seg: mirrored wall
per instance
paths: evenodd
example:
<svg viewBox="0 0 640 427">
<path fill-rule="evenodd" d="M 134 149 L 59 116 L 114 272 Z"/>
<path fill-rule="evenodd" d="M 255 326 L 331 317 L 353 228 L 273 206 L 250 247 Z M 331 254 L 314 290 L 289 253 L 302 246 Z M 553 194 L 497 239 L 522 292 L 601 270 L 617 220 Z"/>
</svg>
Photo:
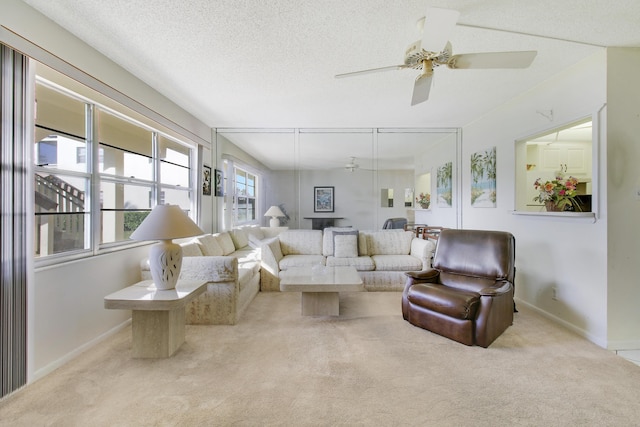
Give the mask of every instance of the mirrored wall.
<svg viewBox="0 0 640 427">
<path fill-rule="evenodd" d="M 436 197 L 436 181 L 432 179 L 441 163 L 457 164 L 459 133 L 457 129 L 401 129 L 379 128 L 344 129 L 218 129 L 216 146 L 220 163 L 247 168 L 260 175 L 259 191 L 262 196 L 257 208 L 257 221 L 264 225 L 268 225 L 268 219 L 261 216 L 271 206 L 279 206 L 287 216 L 281 219 L 281 224 L 293 228 L 309 229 L 330 224 L 361 229 L 379 229 L 388 218 L 406 218 L 409 223 L 435 222 L 423 216 L 437 214 L 436 203 L 426 207 L 415 199 L 421 194 Z M 232 191 L 227 191 L 223 202 L 226 224 L 233 224 Z M 439 213 L 449 218 L 448 226 L 454 226 L 457 215 L 457 202 Z M 329 198 L 321 201 L 318 197 Z"/>
</svg>

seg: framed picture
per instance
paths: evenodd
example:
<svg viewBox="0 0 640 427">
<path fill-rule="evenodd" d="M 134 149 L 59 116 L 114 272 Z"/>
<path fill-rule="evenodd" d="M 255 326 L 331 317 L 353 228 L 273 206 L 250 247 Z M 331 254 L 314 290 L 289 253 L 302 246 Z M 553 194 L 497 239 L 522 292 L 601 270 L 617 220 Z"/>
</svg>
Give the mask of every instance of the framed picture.
<svg viewBox="0 0 640 427">
<path fill-rule="evenodd" d="M 472 154 L 470 159 L 472 184 L 471 182 L 471 206 L 476 207 L 487 207 L 496 208 L 496 148 L 495 146 L 485 151 L 480 151 Z"/>
<path fill-rule="evenodd" d="M 325 187 L 314 187 L 314 212 L 334 212 L 334 186 L 327 186 Z"/>
<path fill-rule="evenodd" d="M 223 174 L 221 170 L 215 169 L 215 196 L 220 197 L 224 196 L 224 185 Z"/>
<path fill-rule="evenodd" d="M 203 185 L 202 189 L 203 195 L 210 196 L 211 194 L 211 167 L 206 165 L 203 165 Z"/>
</svg>

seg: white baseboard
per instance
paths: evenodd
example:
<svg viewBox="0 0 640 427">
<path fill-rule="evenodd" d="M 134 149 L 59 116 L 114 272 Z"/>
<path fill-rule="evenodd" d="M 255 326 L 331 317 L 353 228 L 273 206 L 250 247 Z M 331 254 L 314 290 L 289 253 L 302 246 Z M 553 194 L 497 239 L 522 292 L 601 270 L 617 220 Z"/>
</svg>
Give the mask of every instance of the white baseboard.
<svg viewBox="0 0 640 427">
<path fill-rule="evenodd" d="M 100 335 L 59 359 L 36 371 L 28 377 L 27 385 L 32 383 L 44 377 L 58 368 L 64 365 L 78 356 L 85 351 L 103 341 L 126 327 L 131 323 L 131 319 L 130 319 Z"/>
<path fill-rule="evenodd" d="M 568 322 L 525 301 L 515 298 L 516 304 L 519 305 L 523 305 L 548 319 L 553 321 L 572 331 L 597 345 L 605 349 L 610 349 L 607 342 L 606 338 L 596 336 Z"/>
</svg>

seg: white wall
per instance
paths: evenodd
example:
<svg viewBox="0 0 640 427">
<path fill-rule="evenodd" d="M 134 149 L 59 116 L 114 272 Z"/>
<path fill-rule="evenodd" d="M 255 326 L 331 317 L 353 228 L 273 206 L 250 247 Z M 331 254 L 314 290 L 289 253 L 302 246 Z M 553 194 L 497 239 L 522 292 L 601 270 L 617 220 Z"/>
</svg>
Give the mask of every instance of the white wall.
<svg viewBox="0 0 640 427">
<path fill-rule="evenodd" d="M 608 307 L 608 323 L 609 347 L 617 349 L 640 349 L 640 311 L 637 306 L 640 299 L 640 289 L 638 285 L 640 274 L 640 197 L 638 193 L 640 189 L 640 100 L 640 85 L 637 81 L 637 75 L 640 68 L 640 48 L 609 48 L 607 56 L 608 67 L 607 72 L 607 159 L 601 163 L 607 170 L 608 228 L 606 244 L 608 251 L 608 291 L 605 296 Z"/>
<path fill-rule="evenodd" d="M 31 361 L 29 372 L 30 381 L 37 379 L 63 364 L 116 328 L 132 316 L 130 310 L 104 310 L 104 297 L 109 294 L 141 280 L 139 262 L 148 255 L 149 244 L 138 247 L 40 269 L 35 272 L 31 305 L 29 316 L 29 353 Z"/>
<path fill-rule="evenodd" d="M 598 208 L 600 217 L 595 223 L 591 220 L 513 215 L 515 186 L 514 181 L 515 140 L 594 114 L 606 103 L 606 57 L 604 51 L 587 59 L 463 128 L 462 149 L 461 224 L 464 229 L 493 229 L 510 231 L 516 236 L 516 297 L 569 327 L 603 347 L 607 347 L 607 243 L 606 204 L 602 202 Z M 497 208 L 472 208 L 470 202 L 470 155 L 493 146 L 497 148 Z M 554 113 L 552 122 L 535 112 L 552 108 Z M 606 140 L 601 140 L 601 162 L 606 158 Z M 600 200 L 606 200 L 606 188 L 599 187 Z M 439 223 L 452 222 L 453 211 L 448 218 L 438 218 Z M 551 299 L 553 286 L 557 288 L 558 300 Z M 426 223 L 433 223 L 427 215 Z M 442 155 L 434 152 L 433 157 Z"/>
</svg>

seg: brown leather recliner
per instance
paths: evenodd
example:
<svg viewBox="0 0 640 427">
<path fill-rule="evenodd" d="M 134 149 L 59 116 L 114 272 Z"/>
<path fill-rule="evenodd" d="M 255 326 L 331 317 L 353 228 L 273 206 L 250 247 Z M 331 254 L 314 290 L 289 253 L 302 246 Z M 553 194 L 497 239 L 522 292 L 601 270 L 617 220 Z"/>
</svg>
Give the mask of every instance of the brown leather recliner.
<svg viewBox="0 0 640 427">
<path fill-rule="evenodd" d="M 404 319 L 415 325 L 467 345 L 478 345 L 486 348 L 513 323 L 514 304 L 515 252 L 515 238 L 511 233 L 498 231 L 444 229 L 441 233 L 437 245 L 432 269 L 419 272 L 406 272 L 408 278 L 402 295 L 402 310 Z"/>
</svg>

